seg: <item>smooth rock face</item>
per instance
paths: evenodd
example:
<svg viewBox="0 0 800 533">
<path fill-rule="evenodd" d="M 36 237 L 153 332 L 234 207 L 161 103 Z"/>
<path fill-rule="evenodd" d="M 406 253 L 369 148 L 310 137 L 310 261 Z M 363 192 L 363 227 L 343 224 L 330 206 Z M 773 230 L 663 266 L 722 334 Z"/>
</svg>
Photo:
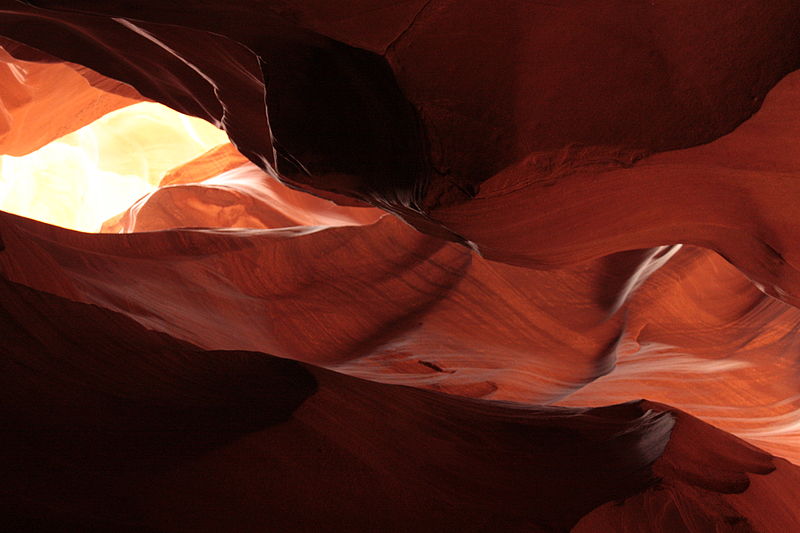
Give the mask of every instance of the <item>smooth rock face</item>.
<svg viewBox="0 0 800 533">
<path fill-rule="evenodd" d="M 53 140 L 92 122 L 111 111 L 137 102 L 141 98 L 135 90 L 125 84 L 111 80 L 79 65 L 63 62 L 4 38 L 0 38 L 0 82 L 2 106 L 0 110 L 0 152 L 7 155 L 20 156 L 36 150 Z M 30 61 L 18 60 L 15 55 L 32 56 Z"/>
<path fill-rule="evenodd" d="M 231 141 L 165 173 L 158 188 L 103 224 L 102 234 L 78 233 L 0 211 L 0 509 L 5 529 L 20 531 L 260 531 L 791 532 L 800 528 L 800 413 L 797 331 L 800 327 L 800 180 L 800 7 L 794 2 L 463 1 L 221 2 L 11 1 L 0 2 L 0 153 L 21 156 L 122 106 L 149 99 L 221 126 Z"/>
</svg>

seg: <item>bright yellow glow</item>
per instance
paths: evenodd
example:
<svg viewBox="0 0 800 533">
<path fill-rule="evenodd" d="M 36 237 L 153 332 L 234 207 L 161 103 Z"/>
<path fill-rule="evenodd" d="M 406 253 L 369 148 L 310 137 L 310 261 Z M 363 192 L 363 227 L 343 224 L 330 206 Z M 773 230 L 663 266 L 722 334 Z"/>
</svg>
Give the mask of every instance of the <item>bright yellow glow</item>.
<svg viewBox="0 0 800 533">
<path fill-rule="evenodd" d="M 204 120 L 185 116 L 160 104 L 142 102 L 111 112 L 89 125 L 52 142 L 36 151 L 21 157 L 0 156 L 0 210 L 6 211 L 52 224 L 81 231 L 98 232 L 104 221 L 126 209 L 137 200 L 154 189 L 167 171 L 196 157 L 214 147 L 229 142 L 226 134 Z"/>
</svg>

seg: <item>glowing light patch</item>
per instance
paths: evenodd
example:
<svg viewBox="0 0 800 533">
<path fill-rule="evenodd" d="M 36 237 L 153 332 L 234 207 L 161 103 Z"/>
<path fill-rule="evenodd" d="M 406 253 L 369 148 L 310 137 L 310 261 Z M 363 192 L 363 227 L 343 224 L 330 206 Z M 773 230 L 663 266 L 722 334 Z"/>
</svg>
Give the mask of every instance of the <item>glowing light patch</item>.
<svg viewBox="0 0 800 533">
<path fill-rule="evenodd" d="M 144 195 L 154 190 L 166 172 L 229 140 L 226 134 L 204 120 L 185 116 L 161 104 L 142 102 L 111 112 L 87 126 L 54 141 L 36 151 L 21 157 L 0 156 L 0 210 L 71 229 L 97 233 L 104 221 L 123 211 Z"/>
</svg>

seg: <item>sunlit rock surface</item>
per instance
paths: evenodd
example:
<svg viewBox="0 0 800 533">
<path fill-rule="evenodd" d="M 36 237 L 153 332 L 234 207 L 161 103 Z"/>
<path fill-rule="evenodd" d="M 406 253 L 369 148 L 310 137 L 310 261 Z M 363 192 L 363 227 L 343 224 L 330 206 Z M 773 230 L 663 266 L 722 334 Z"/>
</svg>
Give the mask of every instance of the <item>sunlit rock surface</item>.
<svg viewBox="0 0 800 533">
<path fill-rule="evenodd" d="M 105 220 L 123 211 L 134 202 L 156 189 L 163 176 L 174 167 L 186 162 L 214 147 L 228 142 L 226 134 L 201 119 L 181 115 L 160 104 L 141 102 L 112 112 L 74 132 L 53 141 L 33 152 L 20 157 L 0 156 L 0 206 L 3 210 L 75 230 L 97 232 Z"/>
<path fill-rule="evenodd" d="M 0 412 L 2 420 L 3 515 L 15 530 L 216 531 L 359 531 L 794 532 L 800 525 L 800 382 L 798 375 L 800 168 L 800 7 L 793 2 L 490 2 L 486 1 L 194 2 L 191 9 L 170 2 L 2 1 L 1 128 L 4 184 L 109 198 L 101 208 L 61 201 L 77 218 L 95 210 L 94 235 L 33 212 L 0 213 Z M 150 99 L 182 113 L 139 135 L 144 115 L 116 124 L 112 110 Z M 73 169 L 59 152 L 45 182 L 23 176 L 17 157 L 64 149 L 88 165 Z M 143 188 L 119 206 L 107 196 L 114 177 L 77 171 L 90 168 L 139 180 Z M 59 136 L 105 125 L 90 136 L 123 163 L 113 171 L 90 148 Z M 178 130 L 203 140 L 177 145 Z M 170 156 L 145 164 L 148 151 Z"/>
<path fill-rule="evenodd" d="M 297 226 L 336 226 L 369 224 L 380 218 L 385 213 L 378 209 L 339 206 L 328 200 L 291 190 L 247 160 L 228 143 L 214 148 L 186 164 L 174 168 L 163 177 L 158 188 L 139 199 L 127 210 L 107 221 L 102 228 L 102 232 L 125 233 L 192 227 L 227 228 L 277 228 Z"/>
<path fill-rule="evenodd" d="M 0 37 L 0 86 L 2 90 L 0 97 L 0 151 L 11 156 L 22 156 L 38 149 L 57 138 L 70 133 L 94 121 L 109 112 L 136 103 L 142 97 L 129 86 L 102 76 L 81 65 L 65 62 L 16 42 Z"/>
</svg>

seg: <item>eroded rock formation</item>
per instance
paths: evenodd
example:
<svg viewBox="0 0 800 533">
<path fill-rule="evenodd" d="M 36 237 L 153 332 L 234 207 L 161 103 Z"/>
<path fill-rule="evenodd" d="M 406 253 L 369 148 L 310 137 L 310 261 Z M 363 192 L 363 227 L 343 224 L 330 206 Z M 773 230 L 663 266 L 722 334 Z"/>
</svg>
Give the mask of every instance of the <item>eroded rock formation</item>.
<svg viewBox="0 0 800 533">
<path fill-rule="evenodd" d="M 89 235 L 0 212 L 0 398 L 4 519 L 16 530 L 215 531 L 489 531 L 664 532 L 751 531 L 784 533 L 800 528 L 800 381 L 797 376 L 800 285 L 798 236 L 800 151 L 800 8 L 793 2 L 494 2 L 482 1 L 338 2 L 120 2 L 40 1 L 1 3 L 0 152 L 20 156 L 119 107 L 150 99 L 223 127 L 232 141 L 164 174 L 160 187 Z"/>
</svg>

